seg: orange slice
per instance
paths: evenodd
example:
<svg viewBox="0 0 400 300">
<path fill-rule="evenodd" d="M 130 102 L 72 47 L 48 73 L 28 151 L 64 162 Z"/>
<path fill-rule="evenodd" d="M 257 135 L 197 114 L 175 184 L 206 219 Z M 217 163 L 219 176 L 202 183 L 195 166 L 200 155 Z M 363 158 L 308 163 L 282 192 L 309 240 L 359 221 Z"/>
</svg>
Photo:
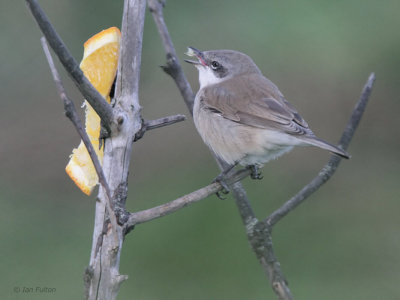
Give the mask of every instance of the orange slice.
<svg viewBox="0 0 400 300">
<path fill-rule="evenodd" d="M 81 69 L 87 78 L 103 97 L 110 103 L 109 93 L 116 75 L 118 62 L 121 33 L 117 27 L 112 27 L 102 31 L 92 37 L 84 43 L 84 54 L 80 66 Z M 69 176 L 75 183 L 85 194 L 90 195 L 93 189 L 98 184 L 98 177 L 90 157 L 82 140 L 77 149 L 74 148 L 69 162 L 66 167 L 66 171 Z M 86 100 L 84 102 L 86 117 L 85 121 L 86 131 L 101 163 L 103 159 L 103 148 L 99 149 L 100 119 L 98 115 Z"/>
</svg>

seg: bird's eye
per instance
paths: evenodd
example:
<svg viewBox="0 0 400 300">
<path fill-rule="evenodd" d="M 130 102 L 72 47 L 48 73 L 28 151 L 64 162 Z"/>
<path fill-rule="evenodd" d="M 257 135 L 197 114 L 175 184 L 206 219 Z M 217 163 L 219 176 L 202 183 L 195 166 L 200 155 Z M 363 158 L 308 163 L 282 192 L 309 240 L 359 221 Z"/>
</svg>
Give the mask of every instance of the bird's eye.
<svg viewBox="0 0 400 300">
<path fill-rule="evenodd" d="M 211 64 L 211 68 L 214 70 L 218 69 L 220 67 L 220 63 L 219 63 L 216 61 L 212 61 Z"/>
</svg>

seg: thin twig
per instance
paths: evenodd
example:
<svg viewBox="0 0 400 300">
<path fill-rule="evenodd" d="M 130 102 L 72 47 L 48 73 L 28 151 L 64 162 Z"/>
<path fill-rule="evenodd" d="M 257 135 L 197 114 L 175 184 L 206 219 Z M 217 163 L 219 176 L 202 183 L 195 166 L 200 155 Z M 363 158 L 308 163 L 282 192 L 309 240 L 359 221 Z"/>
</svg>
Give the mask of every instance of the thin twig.
<svg viewBox="0 0 400 300">
<path fill-rule="evenodd" d="M 341 161 L 340 157 L 336 155 L 332 155 L 329 161 L 322 169 L 318 175 L 297 194 L 286 202 L 283 205 L 264 220 L 269 226 L 273 226 L 281 219 L 301 203 L 327 181 L 328 181 L 335 172 Z M 339 142 L 339 145 L 345 150 L 347 149 L 353 137 L 359 123 L 366 108 L 375 78 L 375 74 L 371 73 L 362 91 L 360 98 L 355 107 Z"/>
<path fill-rule="evenodd" d="M 55 83 L 61 99 L 63 100 L 65 112 L 66 116 L 70 119 L 85 145 L 86 148 L 92 161 L 99 179 L 100 184 L 103 186 L 106 191 L 107 195 L 106 207 L 110 218 L 111 224 L 115 231 L 117 227 L 116 217 L 112 208 L 111 197 L 111 193 L 102 168 L 99 160 L 87 134 L 83 127 L 82 123 L 77 113 L 74 105 L 67 95 L 58 72 L 56 68 L 53 60 L 45 37 L 42 37 L 41 40 L 42 46 L 52 74 Z"/>
<path fill-rule="evenodd" d="M 180 210 L 182 208 L 206 198 L 222 189 L 221 185 L 216 182 L 207 186 L 169 202 L 152 208 L 136 212 L 130 214 L 129 218 L 126 224 L 124 226 L 128 232 L 133 226 L 159 218 Z"/>
<path fill-rule="evenodd" d="M 143 120 L 141 129 L 136 133 L 134 141 L 141 139 L 144 135 L 146 131 L 155 129 L 174 124 L 186 120 L 186 116 L 184 115 L 179 114 L 175 115 L 169 116 L 166 117 L 153 120 Z"/>
<path fill-rule="evenodd" d="M 72 56 L 60 37 L 50 22 L 48 18 L 36 0 L 25 0 L 32 14 L 40 28 L 46 39 L 64 67 L 84 97 L 90 104 L 99 116 L 107 130 L 110 130 L 110 125 L 112 121 L 113 112 L 111 106 L 106 101 L 92 85 L 82 72 L 77 62 Z"/>
<path fill-rule="evenodd" d="M 214 182 L 214 183 L 174 200 L 156 207 L 151 208 L 146 210 L 131 213 L 127 222 L 124 226 L 125 231 L 129 232 L 135 225 L 150 221 L 154 219 L 159 218 L 177 211 L 189 205 L 199 201 L 222 190 L 223 188 L 219 182 Z M 226 183 L 230 185 L 243 179 L 249 175 L 251 171 L 246 168 L 237 171 L 231 176 L 226 179 Z"/>
<path fill-rule="evenodd" d="M 186 120 L 186 116 L 184 115 L 179 114 L 175 115 L 169 116 L 166 117 L 153 120 L 149 120 L 145 121 L 145 124 L 146 130 L 150 130 L 166 126 L 170 125 Z"/>
<path fill-rule="evenodd" d="M 163 8 L 165 4 L 165 1 L 155 0 L 148 0 L 148 6 L 152 14 L 161 38 L 166 53 L 167 65 L 162 67 L 164 71 L 172 77 L 177 85 L 180 92 L 191 114 L 193 110 L 194 98 L 195 96 L 191 88 L 189 83 L 184 74 L 181 66 L 177 57 L 177 55 L 166 25 L 163 15 Z"/>
<path fill-rule="evenodd" d="M 345 151 L 348 147 L 361 120 L 363 114 L 366 108 L 376 77 L 374 73 L 371 73 L 368 78 L 366 83 L 363 89 L 360 97 L 353 110 L 352 114 L 350 118 L 339 142 L 339 144 Z"/>
</svg>

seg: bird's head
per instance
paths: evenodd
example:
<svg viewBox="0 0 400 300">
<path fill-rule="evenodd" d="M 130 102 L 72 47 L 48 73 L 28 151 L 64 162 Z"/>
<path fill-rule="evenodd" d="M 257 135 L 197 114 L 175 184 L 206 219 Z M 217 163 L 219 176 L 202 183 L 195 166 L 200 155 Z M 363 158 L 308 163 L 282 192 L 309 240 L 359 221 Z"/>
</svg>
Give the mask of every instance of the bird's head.
<svg viewBox="0 0 400 300">
<path fill-rule="evenodd" d="M 256 65 L 250 57 L 240 52 L 232 50 L 219 50 L 201 51 L 189 46 L 186 55 L 197 58 L 197 61 L 193 60 L 185 60 L 185 61 L 194 65 L 199 71 L 200 89 L 209 85 L 216 84 L 227 79 L 237 76 L 255 73 L 260 74 L 260 71 Z"/>
</svg>

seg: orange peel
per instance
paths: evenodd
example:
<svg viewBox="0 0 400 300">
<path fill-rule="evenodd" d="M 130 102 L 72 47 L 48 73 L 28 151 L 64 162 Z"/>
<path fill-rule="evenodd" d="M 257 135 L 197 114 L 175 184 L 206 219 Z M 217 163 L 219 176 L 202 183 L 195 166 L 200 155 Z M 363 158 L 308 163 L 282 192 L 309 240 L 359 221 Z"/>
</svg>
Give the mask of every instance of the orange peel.
<svg viewBox="0 0 400 300">
<path fill-rule="evenodd" d="M 111 27 L 93 36 L 84 43 L 84 52 L 80 67 L 84 74 L 101 95 L 110 103 L 110 99 L 109 94 L 116 75 L 118 63 L 121 34 L 118 28 Z M 77 148 L 73 149 L 70 159 L 65 169 L 68 175 L 81 190 L 85 194 L 90 195 L 95 186 L 98 184 L 98 177 L 88 152 L 82 140 Z M 103 158 L 103 147 L 99 149 L 100 119 L 98 115 L 86 100 L 84 101 L 85 111 L 85 125 L 86 131 L 100 161 L 102 164 Z"/>
</svg>

